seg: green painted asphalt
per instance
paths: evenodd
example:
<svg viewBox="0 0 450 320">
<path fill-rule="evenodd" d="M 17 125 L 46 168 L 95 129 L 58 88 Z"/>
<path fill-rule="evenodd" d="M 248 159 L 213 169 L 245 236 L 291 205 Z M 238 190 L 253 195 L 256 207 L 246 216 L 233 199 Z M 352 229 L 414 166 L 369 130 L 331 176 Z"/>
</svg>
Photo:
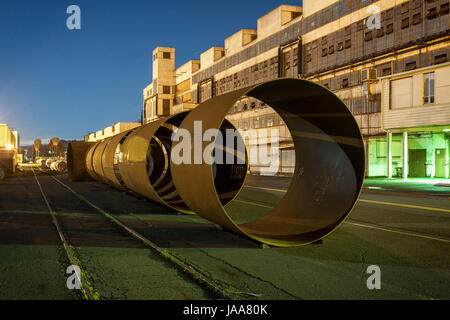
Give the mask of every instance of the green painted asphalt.
<svg viewBox="0 0 450 320">
<path fill-rule="evenodd" d="M 74 292 L 67 289 L 66 285 L 65 270 L 62 266 L 63 262 L 60 260 L 63 254 L 61 246 L 51 245 L 0 245 L 0 299 L 17 300 L 52 299 L 65 300 L 78 298 Z"/>
<path fill-rule="evenodd" d="M 87 247 L 83 246 L 76 249 L 77 257 L 82 263 L 82 267 L 86 270 L 89 275 L 89 280 L 102 299 L 120 299 L 175 300 L 192 300 L 209 299 L 213 298 L 194 282 L 176 269 L 170 263 L 165 261 L 153 251 L 149 249 L 127 248 Z"/>
<path fill-rule="evenodd" d="M 214 225 L 195 215 L 178 215 L 173 212 L 162 214 L 164 208 L 152 203 L 145 203 L 127 195 L 97 183 L 71 183 L 64 181 L 89 200 L 176 257 L 188 264 L 223 287 L 248 299 L 450 299 L 450 278 L 449 245 L 429 239 L 371 229 L 345 223 L 324 239 L 323 243 L 291 248 L 262 247 L 258 244 L 229 232 L 217 230 Z M 210 295 L 148 248 L 119 246 L 121 237 L 111 244 L 109 229 L 99 228 L 102 217 L 92 212 L 76 211 L 77 206 L 61 202 L 60 208 L 72 209 L 59 214 L 66 230 L 76 232 L 68 238 L 77 240 L 75 252 L 96 291 L 105 299 L 211 299 Z M 65 286 L 64 262 L 60 261 L 61 254 L 57 246 L 0 245 L 0 260 L 2 299 L 38 298 L 43 299 L 71 299 L 76 297 Z M 431 214 L 403 208 L 360 203 L 349 217 L 374 223 L 377 222 L 400 228 L 415 223 L 418 231 L 444 232 L 449 225 L 446 214 Z M 248 221 L 261 215 L 281 197 L 279 191 L 244 189 L 235 203 L 230 204 L 233 217 L 240 221 Z M 365 284 L 369 275 L 365 272 L 371 264 L 381 268 L 381 290 L 369 290 Z M 46 214 L 41 210 L 15 210 L 16 216 Z M 57 187 L 48 197 L 57 201 Z M 51 190 L 52 186 L 43 183 L 44 190 Z M 390 195 L 388 200 L 396 200 L 395 195 Z M 9 212 L 3 208 L 0 214 Z M 98 247 L 96 240 L 104 244 Z M 98 237 L 106 237 L 101 242 Z"/>
</svg>

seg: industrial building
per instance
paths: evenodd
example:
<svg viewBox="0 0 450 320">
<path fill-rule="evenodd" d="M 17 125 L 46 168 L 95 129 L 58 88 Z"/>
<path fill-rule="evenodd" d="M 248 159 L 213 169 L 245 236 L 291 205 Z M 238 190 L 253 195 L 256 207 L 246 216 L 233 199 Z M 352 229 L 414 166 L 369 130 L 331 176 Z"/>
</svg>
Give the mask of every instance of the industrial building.
<svg viewBox="0 0 450 320">
<path fill-rule="evenodd" d="M 125 131 L 133 129 L 141 125 L 141 123 L 137 122 L 119 122 L 117 123 L 116 123 L 111 126 L 109 126 L 102 130 L 99 130 L 93 133 L 87 133 L 83 139 L 87 142 L 96 142 L 115 135 Z"/>
<path fill-rule="evenodd" d="M 282 5 L 258 18 L 256 29 L 241 29 L 225 39 L 223 46 L 214 46 L 202 53 L 199 59 L 189 61 L 175 69 L 175 47 L 157 47 L 153 52 L 153 78 L 151 83 L 143 89 L 143 123 L 192 108 L 211 97 L 279 77 L 299 77 L 317 82 L 330 89 L 344 101 L 357 120 L 364 138 L 366 150 L 366 176 L 449 178 L 450 104 L 450 73 L 449 0 L 304 0 L 302 6 Z M 230 112 L 228 119 L 240 129 L 280 128 L 280 174 L 292 173 L 294 153 L 290 144 L 290 135 L 281 119 L 269 108 L 258 101 L 243 99 Z"/>
<path fill-rule="evenodd" d="M 20 146 L 20 139 L 18 131 L 11 130 L 7 124 L 0 124 L 0 168 L 5 172 L 14 173 L 17 164 L 18 154 L 18 150 Z"/>
</svg>

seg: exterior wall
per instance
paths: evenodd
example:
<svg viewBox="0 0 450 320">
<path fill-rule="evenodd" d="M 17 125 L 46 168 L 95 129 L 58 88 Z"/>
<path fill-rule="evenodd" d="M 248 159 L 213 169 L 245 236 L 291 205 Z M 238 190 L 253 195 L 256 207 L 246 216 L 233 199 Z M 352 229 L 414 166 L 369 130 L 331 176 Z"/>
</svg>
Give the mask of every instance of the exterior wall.
<svg viewBox="0 0 450 320">
<path fill-rule="evenodd" d="M 100 130 L 94 133 L 88 133 L 85 137 L 85 141 L 88 142 L 96 142 L 115 135 L 125 131 L 130 130 L 137 127 L 141 125 L 141 123 L 137 122 L 120 122 L 101 130 Z"/>
<path fill-rule="evenodd" d="M 0 167 L 6 172 L 10 173 L 14 173 L 17 163 L 17 154 L 19 146 L 18 135 L 17 131 L 12 131 L 7 124 L 0 124 Z"/>
<path fill-rule="evenodd" d="M 445 64 L 425 68 L 399 74 L 395 76 L 382 79 L 383 93 L 383 127 L 388 130 L 392 130 L 406 128 L 420 128 L 429 127 L 450 126 L 450 62 Z M 424 90 L 423 86 L 424 82 L 424 74 L 434 72 L 434 103 L 424 104 Z"/>
<path fill-rule="evenodd" d="M 17 131 L 11 131 L 11 130 L 7 124 L 0 124 L 0 148 L 18 149 L 19 147 L 18 143 L 19 143 L 18 139 L 18 135 Z"/>
<path fill-rule="evenodd" d="M 447 67 L 450 55 L 448 0 L 431 1 L 411 0 L 304 0 L 303 9 L 299 6 L 282 5 L 257 19 L 257 30 L 242 29 L 225 39 L 223 47 L 212 47 L 200 55 L 200 67 L 188 75 L 176 77 L 176 107 L 171 112 L 179 112 L 193 108 L 199 103 L 218 95 L 279 77 L 301 77 L 321 84 L 327 87 L 343 100 L 354 115 L 364 137 L 367 149 L 367 174 L 372 176 L 387 175 L 387 153 L 386 130 L 393 132 L 427 130 L 427 134 L 445 144 L 448 152 L 448 137 L 437 138 L 444 128 L 449 128 L 450 71 Z M 256 99 L 242 99 L 232 109 L 227 117 L 240 130 L 278 128 L 286 140 L 281 148 L 281 157 L 287 163 L 292 162 L 290 136 L 280 118 L 269 108 Z M 423 106 L 423 73 L 428 70 L 435 71 L 435 102 L 431 105 Z M 403 161 L 402 135 L 394 134 L 392 145 L 392 170 L 395 176 L 398 167 L 402 169 Z M 370 5 L 375 5 L 380 11 L 380 28 L 369 29 L 367 20 L 374 12 Z M 408 149 L 413 150 L 418 133 L 409 135 L 412 146 Z M 435 151 L 436 147 L 427 151 L 427 158 L 433 159 Z M 405 77 L 411 76 L 411 80 L 401 81 Z M 390 89 L 394 88 L 393 99 Z"/>
</svg>

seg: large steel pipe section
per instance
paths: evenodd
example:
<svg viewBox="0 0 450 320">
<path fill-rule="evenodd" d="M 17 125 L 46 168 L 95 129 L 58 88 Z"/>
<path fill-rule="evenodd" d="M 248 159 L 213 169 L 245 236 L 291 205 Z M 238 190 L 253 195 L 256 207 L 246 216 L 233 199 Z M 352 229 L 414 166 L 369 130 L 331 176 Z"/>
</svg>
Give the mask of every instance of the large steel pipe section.
<svg viewBox="0 0 450 320">
<path fill-rule="evenodd" d="M 223 175 L 218 179 L 215 165 L 204 162 L 197 164 L 182 163 L 177 165 L 171 161 L 171 173 L 176 189 L 186 205 L 197 214 L 227 229 L 243 234 L 266 244 L 280 246 L 295 246 L 313 242 L 325 236 L 337 227 L 347 216 L 357 201 L 363 182 L 365 160 L 363 140 L 356 121 L 344 103 L 328 89 L 308 81 L 299 79 L 280 79 L 215 97 L 202 103 L 188 114 L 178 128 L 188 130 L 193 138 L 195 121 L 201 121 L 203 131 L 220 128 L 228 111 L 240 97 L 245 96 L 257 98 L 273 108 L 282 118 L 290 131 L 295 149 L 295 168 L 293 177 L 289 188 L 277 206 L 260 218 L 250 222 L 239 224 L 230 217 L 221 200 L 221 188 L 225 185 L 234 185 L 231 176 Z M 210 141 L 201 141 L 202 151 L 209 145 Z M 193 160 L 195 147 L 192 141 L 190 156 Z M 182 142 L 175 142 L 173 148 Z"/>
</svg>

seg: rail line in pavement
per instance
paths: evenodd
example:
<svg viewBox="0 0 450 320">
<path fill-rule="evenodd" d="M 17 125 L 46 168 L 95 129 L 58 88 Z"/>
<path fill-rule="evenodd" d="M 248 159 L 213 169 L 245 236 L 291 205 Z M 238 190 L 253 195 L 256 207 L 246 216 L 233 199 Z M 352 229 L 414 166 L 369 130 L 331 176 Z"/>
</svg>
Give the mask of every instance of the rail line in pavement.
<svg viewBox="0 0 450 320">
<path fill-rule="evenodd" d="M 51 206 L 39 181 L 33 168 L 32 167 L 33 174 L 39 188 L 44 201 L 48 209 L 52 219 L 52 222 L 56 229 L 59 237 L 62 243 L 64 250 L 69 261 L 73 265 L 77 265 L 79 264 L 73 255 L 68 241 L 62 230 L 54 211 Z M 87 300 L 95 300 L 95 295 L 93 291 L 92 293 L 92 288 L 87 285 L 84 277 L 75 270 L 75 275 L 77 278 L 79 284 L 80 282 L 81 289 L 84 296 Z M 83 273 L 83 271 L 80 272 Z"/>
<path fill-rule="evenodd" d="M 90 206 L 116 226 L 125 231 L 134 238 L 138 240 L 151 249 L 170 262 L 178 269 L 195 281 L 199 282 L 220 296 L 225 299 L 237 300 L 244 299 L 246 295 L 245 293 L 241 293 L 233 292 L 214 281 L 195 269 L 193 266 L 188 264 L 166 250 L 165 250 L 138 232 L 127 226 L 112 215 L 99 207 L 74 190 L 69 186 L 54 176 L 51 176 L 55 181 L 68 190 L 75 196 Z"/>
</svg>

